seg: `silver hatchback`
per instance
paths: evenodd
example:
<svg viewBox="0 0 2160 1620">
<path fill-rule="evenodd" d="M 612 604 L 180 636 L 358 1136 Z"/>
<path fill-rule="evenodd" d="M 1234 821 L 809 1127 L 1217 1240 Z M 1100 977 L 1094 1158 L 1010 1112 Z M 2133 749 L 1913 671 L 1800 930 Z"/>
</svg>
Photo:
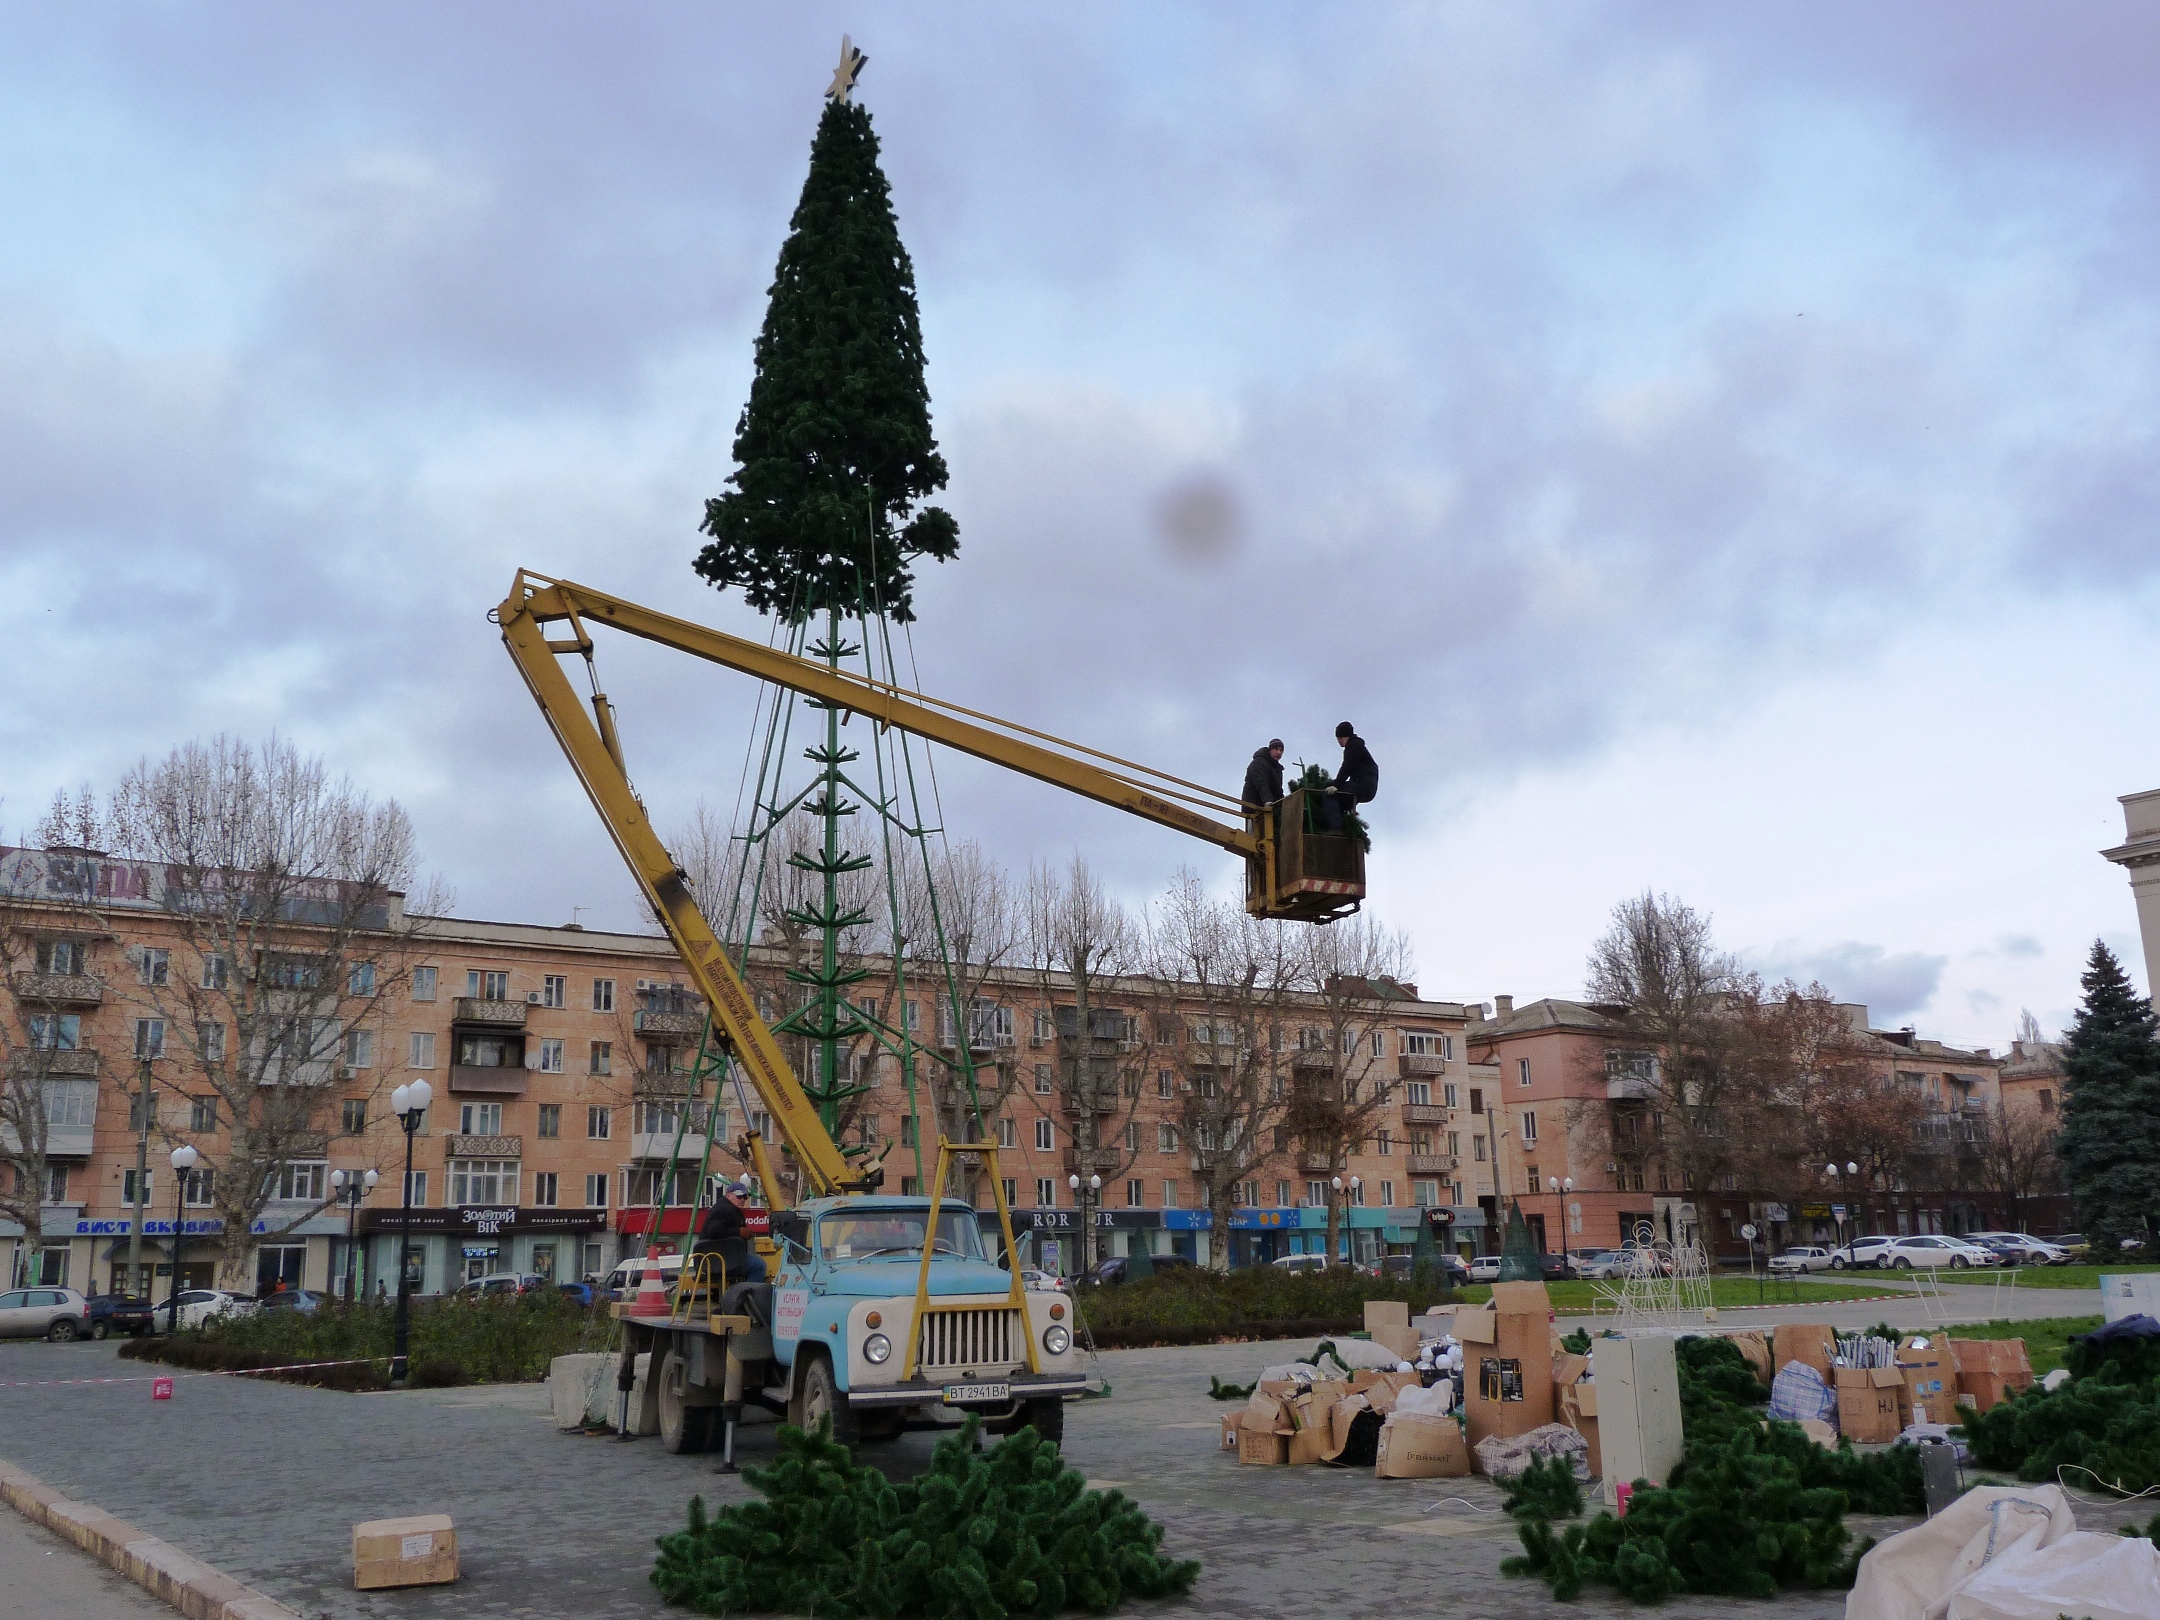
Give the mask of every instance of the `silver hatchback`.
<svg viewBox="0 0 2160 1620">
<path fill-rule="evenodd" d="M 90 1319 L 89 1303 L 79 1291 L 63 1287 L 38 1287 L 0 1292 L 0 1337 L 44 1337 L 58 1342 L 88 1336 Z"/>
</svg>

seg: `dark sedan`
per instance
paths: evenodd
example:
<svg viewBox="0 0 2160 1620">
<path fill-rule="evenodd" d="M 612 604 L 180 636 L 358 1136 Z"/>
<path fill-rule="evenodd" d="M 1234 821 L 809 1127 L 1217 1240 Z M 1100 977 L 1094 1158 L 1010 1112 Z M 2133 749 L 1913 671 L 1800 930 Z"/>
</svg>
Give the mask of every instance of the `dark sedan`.
<svg viewBox="0 0 2160 1620">
<path fill-rule="evenodd" d="M 89 1337 L 100 1341 L 115 1333 L 124 1333 L 138 1337 L 157 1330 L 156 1310 L 151 1301 L 131 1296 L 109 1294 L 89 1296 L 90 1318 Z"/>
</svg>

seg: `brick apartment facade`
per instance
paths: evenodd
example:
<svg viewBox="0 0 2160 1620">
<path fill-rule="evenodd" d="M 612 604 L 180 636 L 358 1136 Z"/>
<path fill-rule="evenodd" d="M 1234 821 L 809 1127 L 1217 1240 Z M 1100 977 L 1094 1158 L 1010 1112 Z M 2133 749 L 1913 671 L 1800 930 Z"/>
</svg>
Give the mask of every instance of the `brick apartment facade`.
<svg viewBox="0 0 2160 1620">
<path fill-rule="evenodd" d="M 349 1269 L 361 1291 L 394 1286 L 406 1141 L 389 1111 L 392 1088 L 425 1077 L 435 1098 L 413 1146 L 412 1278 L 427 1293 L 494 1271 L 593 1276 L 652 1241 L 682 1245 L 710 1132 L 714 1173 L 739 1173 L 731 1148 L 746 1125 L 765 1126 L 753 1092 L 722 1097 L 708 1121 L 683 1109 L 704 1016 L 671 949 L 657 936 L 449 918 L 412 918 L 395 981 L 364 1004 L 331 1061 L 308 1071 L 320 1097 L 318 1138 L 280 1167 L 249 1246 L 253 1274 L 227 1284 L 340 1289 Z M 142 1285 L 170 1289 L 176 1217 L 183 1285 L 211 1285 L 217 1232 L 194 1180 L 177 1200 L 168 1154 L 188 1142 L 216 1175 L 232 1126 L 207 1099 L 189 1047 L 144 1028 L 172 1010 L 165 984 L 191 984 L 227 970 L 190 957 L 183 932 L 147 898 L 156 876 L 84 854 L 88 899 L 16 905 L 5 1009 L 17 1062 L 34 1064 L 49 1120 L 38 1280 L 106 1291 L 123 1282 L 135 1209 L 135 1164 L 148 1137 Z M 966 1018 L 954 1021 L 920 983 L 896 988 L 888 961 L 871 960 L 855 994 L 950 1058 L 964 1022 L 1027 1260 L 1070 1272 L 1080 1261 L 1078 1222 L 1089 1220 L 1088 1259 L 1147 1250 L 1209 1260 L 1212 1222 L 1187 1126 L 1190 1092 L 1211 1085 L 1210 1010 L 1187 989 L 1132 978 L 1094 987 L 1086 1060 L 1118 1078 L 1090 1133 L 1058 1072 L 1074 1046 L 1069 992 L 1055 976 L 1011 970 L 971 976 Z M 1414 987 L 1385 984 L 1356 1008 L 1355 1058 L 1331 1053 L 1320 996 L 1283 996 L 1261 1063 L 1281 1097 L 1331 1083 L 1353 1093 L 1357 1131 L 1342 1153 L 1316 1159 L 1276 1113 L 1238 1176 L 1229 1238 L 1233 1265 L 1324 1249 L 1329 1204 L 1339 1215 L 1339 1251 L 1361 1259 L 1409 1247 L 1429 1210 L 1443 1242 L 1473 1250 L 1487 1243 L 1492 1169 L 1467 1146 L 1470 1098 L 1494 1082 L 1467 1058 L 1466 1036 L 1482 1006 L 1420 999 Z M 844 1141 L 886 1144 L 887 1189 L 916 1190 L 918 1144 L 933 1153 L 936 1127 L 926 1109 L 919 1144 L 898 1059 L 860 1051 L 849 1073 L 866 1087 L 841 1120 Z M 781 954 L 754 949 L 749 974 L 768 1015 L 787 990 Z M 25 1278 L 33 1246 L 21 1224 L 0 1220 L 0 1254 L 12 1279 Z M 381 1177 L 355 1207 L 333 1202 L 332 1172 Z M 40 852 L 0 850 L 0 874 L 33 870 Z M 1075 1197 L 1070 1176 L 1100 1175 L 1101 1193 Z M 686 1167 L 667 1175 L 680 1130 Z"/>
</svg>

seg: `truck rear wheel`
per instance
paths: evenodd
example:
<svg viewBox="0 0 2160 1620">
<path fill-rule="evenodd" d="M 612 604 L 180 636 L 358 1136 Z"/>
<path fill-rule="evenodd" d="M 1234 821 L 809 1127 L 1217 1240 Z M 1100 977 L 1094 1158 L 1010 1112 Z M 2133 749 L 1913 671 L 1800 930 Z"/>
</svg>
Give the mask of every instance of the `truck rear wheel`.
<svg viewBox="0 0 2160 1620">
<path fill-rule="evenodd" d="M 811 1359 L 800 1369 L 790 1407 L 790 1421 L 806 1432 L 813 1432 L 820 1424 L 829 1420 L 831 1440 L 851 1448 L 860 1442 L 860 1434 L 856 1416 L 839 1387 L 829 1357 L 822 1351 L 805 1348 L 801 1353 Z"/>
<path fill-rule="evenodd" d="M 1054 1446 L 1061 1445 L 1063 1432 L 1064 1402 L 1062 1398 L 1055 1396 L 1026 1402 L 1023 1406 L 1020 1420 L 1025 1426 L 1033 1428 L 1040 1437 Z"/>
<path fill-rule="evenodd" d="M 672 1454 L 695 1453 L 709 1448 L 714 1408 L 689 1404 L 687 1396 L 687 1371 L 683 1356 L 671 1349 L 662 1361 L 658 1391 L 660 1434 L 664 1451 Z"/>
</svg>

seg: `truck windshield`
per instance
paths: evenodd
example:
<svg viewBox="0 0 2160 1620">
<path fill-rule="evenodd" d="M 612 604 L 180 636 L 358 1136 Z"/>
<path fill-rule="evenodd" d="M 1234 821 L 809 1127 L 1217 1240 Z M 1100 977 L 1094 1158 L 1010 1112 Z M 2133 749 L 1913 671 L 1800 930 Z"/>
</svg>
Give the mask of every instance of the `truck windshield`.
<svg viewBox="0 0 2160 1620">
<path fill-rule="evenodd" d="M 871 1209 L 830 1212 L 818 1221 L 817 1241 L 820 1254 L 827 1260 L 859 1260 L 883 1257 L 920 1257 L 929 1213 L 927 1209 Z M 983 1257 L 978 1223 L 972 1209 L 940 1210 L 933 1253 L 977 1260 Z"/>
</svg>

